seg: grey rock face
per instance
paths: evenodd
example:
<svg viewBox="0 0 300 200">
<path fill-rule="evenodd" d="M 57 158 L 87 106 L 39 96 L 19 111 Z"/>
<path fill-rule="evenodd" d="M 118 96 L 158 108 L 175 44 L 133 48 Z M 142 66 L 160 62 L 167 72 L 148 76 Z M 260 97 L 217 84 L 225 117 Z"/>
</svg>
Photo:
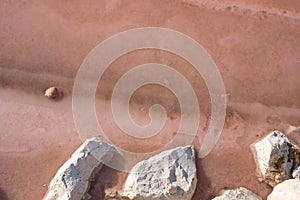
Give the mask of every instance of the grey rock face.
<svg viewBox="0 0 300 200">
<path fill-rule="evenodd" d="M 267 198 L 267 200 L 299 200 L 300 198 L 300 180 L 298 179 L 289 179 L 275 186 L 272 192 Z"/>
<path fill-rule="evenodd" d="M 177 147 L 177 148 L 165 151 L 144 161 L 142 161 L 136 164 L 131 171 L 125 183 L 123 193 L 123 197 L 136 200 L 164 200 L 168 199 L 173 200 L 188 200 L 192 198 L 197 182 L 194 150 L 192 146 L 188 146 L 184 147 Z"/>
<path fill-rule="evenodd" d="M 296 145 L 292 144 L 284 134 L 278 131 L 274 131 L 266 137 L 253 145 L 254 152 L 254 156 L 258 166 L 258 170 L 263 180 L 272 186 L 274 186 L 279 183 L 283 182 L 285 180 L 292 178 L 292 171 L 295 167 L 299 165 L 300 161 L 300 149 Z"/>
<path fill-rule="evenodd" d="M 300 165 L 294 169 L 292 175 L 293 179 L 294 178 L 300 179 Z"/>
<path fill-rule="evenodd" d="M 234 190 L 228 190 L 223 193 L 223 195 L 216 197 L 213 199 L 211 200 L 261 200 L 261 198 L 247 189 L 242 187 L 241 187 Z"/>
<path fill-rule="evenodd" d="M 83 198 L 86 192 L 89 188 L 90 180 L 92 176 L 96 171 L 100 170 L 102 166 L 102 162 L 107 162 L 112 159 L 114 150 L 115 151 L 114 147 L 110 145 L 95 138 L 85 141 L 73 154 L 69 160 L 62 165 L 50 183 L 47 194 L 44 199 L 47 200 L 79 200 Z"/>
</svg>

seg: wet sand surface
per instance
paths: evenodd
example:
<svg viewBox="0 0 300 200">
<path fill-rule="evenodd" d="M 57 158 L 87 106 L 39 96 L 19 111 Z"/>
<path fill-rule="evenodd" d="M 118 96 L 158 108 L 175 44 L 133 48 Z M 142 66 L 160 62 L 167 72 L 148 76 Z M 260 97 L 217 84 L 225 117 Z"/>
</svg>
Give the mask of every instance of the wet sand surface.
<svg viewBox="0 0 300 200">
<path fill-rule="evenodd" d="M 25 199 L 35 200 L 42 199 L 55 172 L 81 143 L 73 122 L 72 105 L 72 91 L 74 79 L 82 61 L 95 46 L 113 34 L 133 28 L 152 26 L 170 28 L 186 34 L 198 41 L 208 52 L 220 70 L 228 97 L 228 106 L 225 126 L 221 136 L 214 150 L 202 160 L 197 160 L 198 174 L 198 185 L 193 199 L 209 200 L 225 188 L 246 187 L 264 198 L 270 193 L 271 188 L 257 179 L 255 165 L 250 149 L 250 145 L 274 129 L 285 131 L 291 126 L 300 126 L 300 95 L 299 91 L 300 57 L 300 5 L 297 0 L 281 1 L 258 1 L 254 0 L 232 1 L 123 1 L 109 1 L 68 2 L 54 1 L 39 2 L 35 1 L 1 1 L 0 6 L 0 144 L 0 199 L 18 200 Z M 194 145 L 198 151 L 206 131 L 210 110 L 210 101 L 208 92 L 204 81 L 186 61 L 170 53 L 154 50 L 142 50 L 129 53 L 116 60 L 105 73 L 98 86 L 95 103 L 98 118 L 105 132 L 114 143 L 130 151 L 143 152 L 159 149 L 176 134 L 180 118 L 180 108 L 175 96 L 166 89 L 155 85 L 142 87 L 133 96 L 130 102 L 130 112 L 138 124 L 149 123 L 148 110 L 153 103 L 161 103 L 166 108 L 168 118 L 166 126 L 158 136 L 149 140 L 132 139 L 120 132 L 113 120 L 110 108 L 110 100 L 113 87 L 122 74 L 137 65 L 149 62 L 158 62 L 174 67 L 188 79 L 193 87 L 199 100 L 201 115 L 200 126 Z M 92 186 L 90 192 L 95 198 L 103 196 L 102 192 L 104 185 L 120 189 L 127 174 L 105 167 Z M 64 93 L 64 98 L 57 101 L 46 99 L 43 95 L 44 89 L 53 85 L 60 87 Z M 299 133 L 289 136 L 296 142 L 300 143 Z"/>
</svg>

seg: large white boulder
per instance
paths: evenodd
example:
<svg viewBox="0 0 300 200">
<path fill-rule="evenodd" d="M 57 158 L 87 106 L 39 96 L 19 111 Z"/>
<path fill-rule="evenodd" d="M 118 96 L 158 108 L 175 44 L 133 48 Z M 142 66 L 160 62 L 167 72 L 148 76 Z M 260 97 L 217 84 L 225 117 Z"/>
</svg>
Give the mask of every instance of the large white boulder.
<svg viewBox="0 0 300 200">
<path fill-rule="evenodd" d="M 267 198 L 267 200 L 299 200 L 300 198 L 300 180 L 298 179 L 289 179 L 275 186 L 272 192 Z"/>
<path fill-rule="evenodd" d="M 274 131 L 268 135 L 263 139 L 252 146 L 254 152 L 254 156 L 257 164 L 259 174 L 264 181 L 273 186 L 286 180 L 292 178 L 292 170 L 299 165 L 300 161 L 300 149 L 296 145 L 292 144 L 284 134 L 278 131 Z"/>
<path fill-rule="evenodd" d="M 44 198 L 46 200 L 81 200 L 89 188 L 89 185 L 92 177 L 96 171 L 100 170 L 102 166 L 102 162 L 107 162 L 112 159 L 115 150 L 113 146 L 99 140 L 95 138 L 85 141 L 73 154 L 69 160 L 62 165 L 50 183 L 47 194 Z"/>
<path fill-rule="evenodd" d="M 140 162 L 135 165 L 128 176 L 124 186 L 123 197 L 135 200 L 190 200 L 192 197 L 196 187 L 197 179 L 194 150 L 192 146 L 187 146 L 185 147 L 177 147 L 177 148 L 165 151 L 146 160 Z"/>
<path fill-rule="evenodd" d="M 213 199 L 211 200 L 261 200 L 262 198 L 258 196 L 249 190 L 245 188 L 241 187 L 234 190 L 227 190 L 220 196 L 216 197 Z"/>
</svg>

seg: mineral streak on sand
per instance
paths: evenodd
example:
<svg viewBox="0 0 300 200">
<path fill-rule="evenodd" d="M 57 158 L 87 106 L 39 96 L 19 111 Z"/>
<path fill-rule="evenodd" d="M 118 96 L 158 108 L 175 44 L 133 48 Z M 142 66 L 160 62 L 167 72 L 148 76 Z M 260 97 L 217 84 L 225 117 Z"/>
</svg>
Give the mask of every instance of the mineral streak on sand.
<svg viewBox="0 0 300 200">
<path fill-rule="evenodd" d="M 41 200 L 47 189 L 47 185 L 57 170 L 81 143 L 74 127 L 71 104 L 71 93 L 77 70 L 89 51 L 106 38 L 121 31 L 139 27 L 152 26 L 170 28 L 186 34 L 198 41 L 208 52 L 216 63 L 222 75 L 228 97 L 228 112 L 225 127 L 215 149 L 203 160 L 197 161 L 198 173 L 198 185 L 193 199 L 210 199 L 224 188 L 246 187 L 265 199 L 271 190 L 266 184 L 258 182 L 255 176 L 255 165 L 249 146 L 275 128 L 284 131 L 291 125 L 300 126 L 300 56 L 300 4 L 298 0 L 262 1 L 257 0 L 229 1 L 166 0 L 132 1 L 61 1 L 55 0 L 42 2 L 34 1 L 0 1 L 0 8 L 0 188 L 0 199 L 22 200 L 24 199 Z M 151 50 L 143 50 L 130 53 L 117 59 L 104 74 L 96 96 L 96 107 L 99 121 L 103 122 L 102 126 L 114 143 L 131 151 L 142 152 L 160 148 L 176 134 L 180 117 L 179 106 L 174 95 L 165 89 L 154 85 L 139 89 L 132 98 L 130 104 L 131 114 L 138 124 L 148 123 L 147 110 L 154 103 L 161 103 L 166 107 L 169 118 L 163 132 L 151 140 L 133 140 L 121 133 L 113 122 L 109 104 L 113 86 L 121 75 L 136 65 L 151 62 L 166 64 L 176 69 L 190 81 L 196 92 L 199 99 L 201 114 L 200 128 L 194 143 L 197 150 L 206 130 L 210 107 L 209 96 L 203 80 L 185 60 L 167 52 Z M 90 193 L 97 195 L 104 183 L 120 189 L 127 174 L 107 168 L 91 189 Z M 59 101 L 53 101 L 43 97 L 44 90 L 53 85 L 63 89 L 64 98 Z M 296 142 L 300 143 L 299 132 L 290 135 Z"/>
</svg>

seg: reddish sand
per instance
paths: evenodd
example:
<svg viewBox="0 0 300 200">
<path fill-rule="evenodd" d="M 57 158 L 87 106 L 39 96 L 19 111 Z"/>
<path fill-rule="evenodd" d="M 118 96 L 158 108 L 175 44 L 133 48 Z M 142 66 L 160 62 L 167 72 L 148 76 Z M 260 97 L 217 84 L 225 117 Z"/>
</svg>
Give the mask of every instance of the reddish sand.
<svg viewBox="0 0 300 200">
<path fill-rule="evenodd" d="M 212 152 L 202 160 L 197 160 L 198 174 L 198 185 L 193 199 L 209 200 L 225 188 L 246 187 L 264 198 L 270 193 L 271 188 L 264 183 L 260 183 L 255 175 L 255 165 L 250 149 L 250 145 L 273 129 L 284 131 L 291 125 L 300 127 L 300 56 L 300 4 L 298 0 L 273 1 L 245 0 L 208 1 L 188 0 L 142 1 L 138 0 L 126 1 L 111 0 L 103 1 L 51 1 L 36 1 L 1 1 L 0 6 L 0 137 L 0 200 L 39 200 L 44 196 L 49 182 L 57 170 L 81 143 L 74 126 L 72 111 L 72 89 L 77 70 L 85 57 L 97 44 L 113 34 L 133 28 L 151 26 L 171 28 L 186 34 L 198 41 L 208 51 L 220 70 L 228 96 L 228 106 L 226 123 L 220 139 Z M 209 96 L 203 80 L 184 60 L 166 52 L 151 50 L 133 52 L 123 56 L 113 63 L 103 77 L 97 91 L 96 107 L 99 121 L 103 122 L 104 130 L 116 144 L 133 151 L 140 152 L 158 148 L 172 138 L 177 129 L 180 115 L 178 105 L 174 95 L 161 87 L 153 86 L 142 88 L 135 93 L 131 101 L 131 112 L 138 123 L 144 123 L 148 121 L 147 110 L 152 104 L 158 102 L 166 106 L 168 113 L 167 126 L 155 141 L 145 140 L 133 143 L 127 136 L 121 136 L 111 117 L 109 102 L 114 84 L 124 72 L 139 64 L 150 62 L 164 63 L 175 68 L 187 77 L 196 91 L 200 103 L 201 123 L 194 145 L 199 150 L 199 142 L 205 134 L 210 108 Z M 105 168 L 91 188 L 91 193 L 96 196 L 102 196 L 101 192 L 105 183 L 119 190 L 127 174 Z M 64 98 L 58 101 L 47 100 L 43 95 L 44 90 L 51 85 L 59 86 L 64 91 Z M 290 137 L 300 144 L 300 136 L 295 134 Z"/>
</svg>

